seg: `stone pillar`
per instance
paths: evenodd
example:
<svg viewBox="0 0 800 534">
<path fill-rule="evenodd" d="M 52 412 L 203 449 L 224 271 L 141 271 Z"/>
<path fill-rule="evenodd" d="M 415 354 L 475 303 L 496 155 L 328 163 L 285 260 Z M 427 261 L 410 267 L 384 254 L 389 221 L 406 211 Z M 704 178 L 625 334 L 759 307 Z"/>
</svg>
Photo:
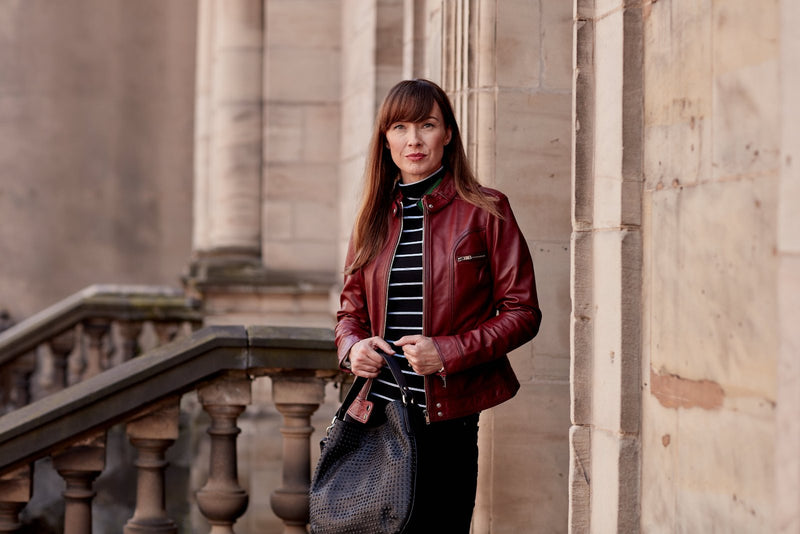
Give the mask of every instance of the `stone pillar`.
<svg viewBox="0 0 800 534">
<path fill-rule="evenodd" d="M 273 399 L 278 410 L 283 416 L 283 425 L 280 430 L 283 437 L 283 465 L 282 486 L 272 494 L 271 504 L 274 511 L 285 523 L 285 533 L 303 534 L 307 531 L 306 526 L 309 520 L 310 454 L 310 439 L 313 429 L 310 423 L 311 416 L 324 400 L 325 383 L 322 379 L 308 378 L 274 377 L 273 382 Z"/>
<path fill-rule="evenodd" d="M 236 424 L 237 419 L 251 401 L 251 384 L 249 378 L 230 375 L 217 380 L 198 389 L 198 396 L 205 410 L 211 418 L 211 424 L 208 430 L 211 440 L 209 475 L 208 481 L 197 493 L 196 497 L 199 508 L 212 526 L 209 534 L 234 534 L 233 525 L 246 510 L 248 503 L 248 494 L 238 485 L 236 439 L 240 431 Z"/>
<path fill-rule="evenodd" d="M 133 517 L 127 522 L 123 530 L 124 534 L 177 534 L 176 523 L 167 516 L 165 504 L 165 484 L 164 473 L 168 463 L 165 459 L 165 452 L 178 438 L 179 430 L 180 398 L 175 398 L 164 403 L 154 410 L 128 423 L 126 428 L 129 439 L 139 453 L 135 464 L 138 469 L 136 507 Z"/>
<path fill-rule="evenodd" d="M 574 129 L 573 225 L 572 244 L 572 397 L 570 443 L 570 532 L 639 532 L 640 464 L 641 267 L 642 257 L 641 219 L 643 98 L 642 93 L 642 2 L 612 2 L 600 11 L 592 1 L 577 0 Z"/>
<path fill-rule="evenodd" d="M 0 477 L 0 533 L 10 533 L 17 532 L 22 526 L 18 515 L 31 499 L 33 487 L 33 463 L 1 476 Z"/>
<path fill-rule="evenodd" d="M 64 529 L 64 534 L 92 534 L 92 501 L 96 493 L 93 488 L 93 482 L 105 468 L 105 432 L 101 436 L 97 436 L 72 445 L 67 449 L 53 455 L 53 464 L 58 473 L 66 481 L 66 488 L 63 493 L 65 502 Z"/>
<path fill-rule="evenodd" d="M 194 239 L 193 247 L 197 256 L 220 258 L 240 262 L 260 259 L 260 216 L 261 198 L 260 191 L 262 156 L 262 76 L 264 29 L 263 0 L 201 0 L 198 31 L 195 162 Z"/>
</svg>

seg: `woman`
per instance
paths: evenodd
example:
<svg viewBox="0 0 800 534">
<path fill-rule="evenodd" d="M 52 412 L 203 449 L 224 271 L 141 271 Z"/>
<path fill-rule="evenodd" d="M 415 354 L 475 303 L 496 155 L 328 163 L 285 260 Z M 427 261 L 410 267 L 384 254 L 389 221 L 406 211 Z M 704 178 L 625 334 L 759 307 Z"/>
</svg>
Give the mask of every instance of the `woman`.
<svg viewBox="0 0 800 534">
<path fill-rule="evenodd" d="M 369 150 L 365 187 L 348 252 L 336 334 L 340 367 L 369 380 L 348 411 L 349 419 L 371 424 L 383 411 L 377 408 L 399 397 L 399 391 L 378 350 L 400 359 L 414 396 L 418 458 L 417 492 L 409 532 L 469 533 L 477 482 L 477 433 L 479 412 L 510 399 L 520 387 L 506 354 L 536 336 L 541 321 L 531 256 L 505 196 L 497 191 L 480 187 L 469 166 L 449 99 L 440 87 L 428 80 L 408 80 L 393 86 L 381 107 Z"/>
</svg>

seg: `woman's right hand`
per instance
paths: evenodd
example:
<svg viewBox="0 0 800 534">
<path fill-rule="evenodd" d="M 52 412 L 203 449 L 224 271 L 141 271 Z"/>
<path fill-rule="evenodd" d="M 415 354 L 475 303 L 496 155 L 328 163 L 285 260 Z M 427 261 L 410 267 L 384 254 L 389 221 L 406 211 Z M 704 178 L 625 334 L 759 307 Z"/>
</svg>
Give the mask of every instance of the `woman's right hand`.
<svg viewBox="0 0 800 534">
<path fill-rule="evenodd" d="M 378 349 L 388 354 L 392 354 L 393 350 L 389 344 L 380 337 L 377 336 L 369 338 L 363 339 L 355 343 L 351 348 L 348 355 L 348 359 L 350 363 L 350 370 L 357 376 L 368 378 L 374 378 L 378 376 L 380 370 L 385 363 L 384 358 L 374 349 Z"/>
</svg>

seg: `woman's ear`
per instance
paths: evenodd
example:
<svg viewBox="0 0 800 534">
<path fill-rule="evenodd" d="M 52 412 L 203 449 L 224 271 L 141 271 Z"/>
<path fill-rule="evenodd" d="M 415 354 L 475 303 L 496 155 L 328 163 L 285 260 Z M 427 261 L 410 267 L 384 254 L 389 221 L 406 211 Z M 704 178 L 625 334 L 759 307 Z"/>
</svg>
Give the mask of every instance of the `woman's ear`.
<svg viewBox="0 0 800 534">
<path fill-rule="evenodd" d="M 449 128 L 448 127 L 444 143 L 444 145 L 448 145 L 450 142 L 452 138 L 452 130 Z"/>
</svg>

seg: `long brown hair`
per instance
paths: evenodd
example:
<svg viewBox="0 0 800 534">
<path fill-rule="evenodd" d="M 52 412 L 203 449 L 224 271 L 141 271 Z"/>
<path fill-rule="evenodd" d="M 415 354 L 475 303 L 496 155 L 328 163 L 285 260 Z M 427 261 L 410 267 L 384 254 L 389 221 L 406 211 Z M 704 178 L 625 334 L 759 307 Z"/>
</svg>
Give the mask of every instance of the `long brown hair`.
<svg viewBox="0 0 800 534">
<path fill-rule="evenodd" d="M 451 141 L 444 147 L 443 164 L 452 173 L 456 190 L 461 199 L 486 210 L 497 216 L 501 216 L 495 206 L 495 199 L 483 193 L 472 171 L 464 150 L 459 130 L 448 96 L 437 84 L 425 79 L 400 81 L 389 91 L 378 113 L 368 152 L 365 174 L 365 184 L 353 231 L 352 244 L 354 253 L 352 263 L 346 267 L 345 273 L 353 273 L 375 258 L 385 244 L 387 237 L 388 219 L 394 197 L 392 193 L 400 174 L 386 145 L 386 132 L 393 123 L 401 121 L 418 122 L 429 116 L 436 103 L 439 107 L 446 126 L 451 132 Z"/>
</svg>

